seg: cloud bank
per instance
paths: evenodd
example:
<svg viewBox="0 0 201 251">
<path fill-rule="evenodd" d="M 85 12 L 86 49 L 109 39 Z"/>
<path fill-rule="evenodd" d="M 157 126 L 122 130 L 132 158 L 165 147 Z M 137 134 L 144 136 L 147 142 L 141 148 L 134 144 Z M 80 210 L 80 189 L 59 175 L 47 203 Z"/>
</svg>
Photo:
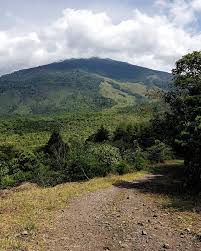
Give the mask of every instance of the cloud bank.
<svg viewBox="0 0 201 251">
<path fill-rule="evenodd" d="M 69 58 L 87 57 L 96 56 L 116 59 L 151 68 L 169 71 L 174 66 L 174 62 L 184 54 L 190 51 L 201 49 L 201 32 L 192 29 L 191 24 L 195 23 L 197 16 L 201 10 L 201 0 L 187 1 L 182 0 L 168 1 L 159 0 L 155 2 L 157 14 L 153 15 L 149 15 L 137 9 L 133 10 L 133 17 L 115 24 L 107 13 L 100 13 L 89 10 L 66 9 L 62 11 L 61 17 L 52 21 L 51 25 L 27 32 L 23 33 L 19 33 L 14 29 L 0 31 L 0 74 L 11 72 L 18 69 L 27 68 Z"/>
</svg>

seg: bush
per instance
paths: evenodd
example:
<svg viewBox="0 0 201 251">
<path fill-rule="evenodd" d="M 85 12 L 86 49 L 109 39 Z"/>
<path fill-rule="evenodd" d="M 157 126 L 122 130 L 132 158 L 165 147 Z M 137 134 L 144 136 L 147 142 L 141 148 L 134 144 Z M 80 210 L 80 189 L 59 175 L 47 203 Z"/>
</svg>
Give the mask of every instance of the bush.
<svg viewBox="0 0 201 251">
<path fill-rule="evenodd" d="M 115 169 L 118 174 L 121 175 L 125 174 L 130 172 L 131 170 L 130 166 L 126 163 L 122 161 L 120 162 L 117 164 L 116 163 Z"/>
<path fill-rule="evenodd" d="M 0 179 L 9 173 L 9 169 L 6 162 L 4 161 L 0 161 Z"/>
<path fill-rule="evenodd" d="M 118 149 L 110 145 L 106 144 L 90 144 L 86 146 L 80 144 L 72 146 L 71 152 L 69 156 L 69 160 L 66 166 L 66 176 L 69 181 L 84 180 L 99 176 L 105 176 L 110 173 L 115 172 L 115 167 L 117 163 L 121 160 L 121 157 Z"/>
<path fill-rule="evenodd" d="M 16 183 L 21 183 L 27 181 L 29 181 L 33 179 L 33 172 L 29 171 L 25 171 L 27 172 L 20 170 L 18 171 L 14 174 L 12 175 L 13 179 L 15 182 Z"/>
<path fill-rule="evenodd" d="M 94 155 L 94 156 L 97 160 L 100 163 L 107 166 L 113 166 L 118 163 L 121 159 L 121 157 L 119 149 L 108 144 L 94 144 L 96 145 L 92 145 L 89 149 L 89 152 Z"/>
<path fill-rule="evenodd" d="M 106 128 L 105 129 L 102 125 L 100 129 L 98 129 L 98 131 L 90 136 L 87 140 L 89 143 L 90 141 L 93 142 L 99 143 L 109 140 L 109 132 Z"/>
<path fill-rule="evenodd" d="M 2 177 L 0 181 L 0 184 L 2 188 L 10 187 L 15 185 L 16 183 L 16 182 L 12 176 L 7 175 L 3 177 Z"/>
<path fill-rule="evenodd" d="M 158 140 L 156 140 L 154 145 L 148 148 L 147 151 L 147 159 L 152 163 L 162 163 L 166 160 L 171 159 L 173 156 L 172 152 L 170 147 L 169 147 L 165 144 L 162 142 Z"/>
<path fill-rule="evenodd" d="M 144 153 L 140 147 L 137 147 L 134 154 L 134 168 L 137 170 L 141 170 L 146 167 L 147 161 L 145 153 Z"/>
</svg>

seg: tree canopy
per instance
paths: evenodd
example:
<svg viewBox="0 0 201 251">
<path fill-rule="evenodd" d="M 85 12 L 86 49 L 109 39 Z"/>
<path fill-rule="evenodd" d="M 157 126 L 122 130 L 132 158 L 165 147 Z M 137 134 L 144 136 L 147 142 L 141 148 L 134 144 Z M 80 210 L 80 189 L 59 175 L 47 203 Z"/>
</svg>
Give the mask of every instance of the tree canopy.
<svg viewBox="0 0 201 251">
<path fill-rule="evenodd" d="M 201 189 L 201 52 L 194 52 L 184 56 L 176 62 L 176 67 L 172 71 L 174 78 L 174 85 L 171 91 L 165 94 L 165 99 L 170 107 L 170 111 L 167 119 L 172 121 L 172 125 L 175 132 L 175 141 L 180 144 L 184 151 L 184 156 L 185 164 L 187 168 L 187 177 L 188 183 L 194 186 L 194 188 Z"/>
</svg>

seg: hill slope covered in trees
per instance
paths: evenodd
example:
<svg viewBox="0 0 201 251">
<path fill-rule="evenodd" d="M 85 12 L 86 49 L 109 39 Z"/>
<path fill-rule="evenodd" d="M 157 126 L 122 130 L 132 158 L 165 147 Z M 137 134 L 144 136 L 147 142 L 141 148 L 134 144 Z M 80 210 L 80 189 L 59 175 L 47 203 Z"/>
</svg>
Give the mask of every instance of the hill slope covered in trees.
<svg viewBox="0 0 201 251">
<path fill-rule="evenodd" d="M 117 105 L 127 105 L 137 103 L 144 98 L 147 89 L 156 87 L 166 89 L 171 77 L 169 73 L 157 71 L 109 59 L 89 58 L 91 59 L 72 59 L 20 71 L 5 75 L 0 78 L 0 115 L 8 115 L 18 114 L 22 115 L 33 114 L 47 114 L 69 112 L 97 111 Z"/>
</svg>

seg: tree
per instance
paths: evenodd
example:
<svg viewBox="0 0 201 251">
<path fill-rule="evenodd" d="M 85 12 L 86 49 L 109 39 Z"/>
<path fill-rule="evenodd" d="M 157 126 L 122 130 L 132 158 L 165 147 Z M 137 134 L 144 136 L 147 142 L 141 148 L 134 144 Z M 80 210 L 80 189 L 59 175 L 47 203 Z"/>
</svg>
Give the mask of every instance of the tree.
<svg viewBox="0 0 201 251">
<path fill-rule="evenodd" d="M 100 143 L 104 141 L 109 140 L 109 131 L 105 128 L 102 126 L 97 130 L 97 132 L 91 135 L 87 140 L 88 141 L 90 141 Z"/>
<path fill-rule="evenodd" d="M 190 185 L 199 190 L 201 190 L 201 52 L 194 52 L 184 56 L 176 62 L 176 67 L 172 71 L 174 79 L 174 86 L 172 90 L 165 95 L 165 101 L 169 104 L 171 111 L 167 115 L 167 120 L 172 121 L 172 125 L 174 125 L 175 136 L 175 140 L 183 147 L 185 164 L 187 168 L 187 180 Z"/>
<path fill-rule="evenodd" d="M 46 146 L 45 147 L 45 152 L 50 156 L 51 166 L 55 169 L 62 169 L 66 159 L 66 155 L 69 149 L 69 147 L 62 139 L 59 133 L 57 132 L 53 132 Z"/>
</svg>

